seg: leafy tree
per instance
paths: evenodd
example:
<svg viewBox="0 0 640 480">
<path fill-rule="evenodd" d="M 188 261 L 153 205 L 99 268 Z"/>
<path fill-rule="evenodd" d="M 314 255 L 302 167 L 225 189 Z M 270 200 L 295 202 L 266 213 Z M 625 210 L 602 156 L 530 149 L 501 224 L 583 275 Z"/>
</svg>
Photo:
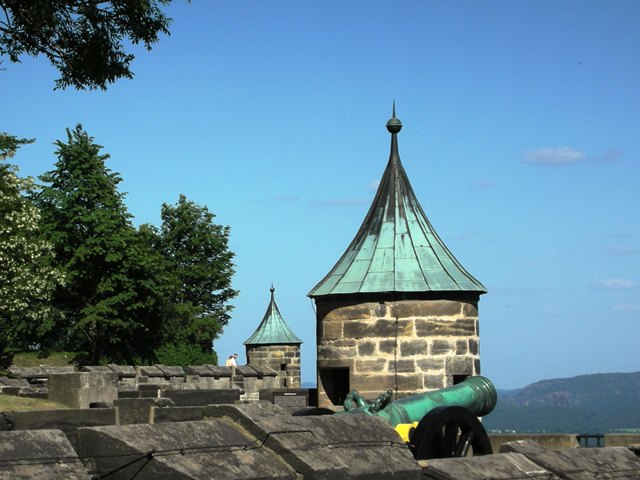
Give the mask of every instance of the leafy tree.
<svg viewBox="0 0 640 480">
<path fill-rule="evenodd" d="M 157 314 L 163 310 L 162 296 L 167 294 L 154 279 L 154 270 L 160 267 L 158 255 L 153 256 L 134 228 L 123 200 L 124 196 L 117 188 L 122 179 L 106 167 L 105 161 L 110 156 L 100 153 L 102 148 L 78 125 L 74 130 L 67 130 L 67 142 L 56 141 L 58 159 L 53 170 L 39 177 L 45 184 L 36 199 L 43 216 L 43 224 L 54 246 L 57 262 L 65 271 L 67 280 L 65 286 L 57 289 L 53 300 L 58 313 L 55 329 L 47 339 L 48 343 L 88 352 L 87 361 L 94 364 L 104 361 L 126 362 L 133 363 L 153 358 L 153 350 L 158 344 Z"/>
<path fill-rule="evenodd" d="M 17 176 L 17 167 L 7 164 L 0 164 L 0 362 L 0 368 L 5 366 L 12 360 L 8 350 L 38 343 L 38 339 L 48 334 L 52 327 L 50 301 L 53 289 L 64 281 L 60 271 L 51 265 L 51 245 L 42 239 L 39 227 L 39 213 L 36 207 L 22 195 L 32 186 L 31 178 L 22 179 Z M 20 145 L 33 141 L 19 138 L 0 132 L 0 160 L 4 160 L 14 155 Z"/>
<path fill-rule="evenodd" d="M 107 85 L 120 78 L 133 78 L 130 65 L 135 56 L 125 50 L 126 43 L 143 44 L 148 51 L 159 39 L 159 34 L 169 34 L 169 20 L 158 6 L 171 4 L 170 0 L 0 0 L 0 9 L 4 15 L 0 19 L 0 56 L 7 56 L 11 62 L 19 62 L 22 55 L 45 55 L 53 66 L 62 74 L 56 82 L 56 88 L 74 87 L 78 89 L 105 89 Z"/>
<path fill-rule="evenodd" d="M 163 323 L 164 343 L 172 345 L 176 348 L 162 351 L 181 352 L 181 356 L 186 356 L 184 346 L 189 346 L 205 354 L 212 354 L 212 341 L 217 338 L 229 320 L 232 306 L 227 303 L 239 293 L 231 287 L 231 279 L 234 272 L 233 254 L 228 247 L 229 227 L 214 223 L 215 216 L 205 207 L 199 206 L 181 194 L 176 205 L 163 204 L 161 210 L 162 225 L 159 231 L 154 227 L 146 225 L 144 228 L 156 249 L 162 253 L 167 263 L 166 268 L 171 272 L 170 285 L 171 293 L 169 299 L 172 310 L 172 316 Z M 199 353 L 195 351 L 191 354 L 197 357 Z"/>
</svg>

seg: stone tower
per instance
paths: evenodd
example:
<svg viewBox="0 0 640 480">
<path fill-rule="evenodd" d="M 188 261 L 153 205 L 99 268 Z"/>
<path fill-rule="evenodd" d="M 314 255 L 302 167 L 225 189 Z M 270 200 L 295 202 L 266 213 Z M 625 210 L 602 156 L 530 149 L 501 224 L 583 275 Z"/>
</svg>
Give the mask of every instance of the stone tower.
<svg viewBox="0 0 640 480">
<path fill-rule="evenodd" d="M 299 388 L 301 384 L 300 357 L 300 346 L 303 342 L 292 331 L 283 318 L 275 301 L 274 294 L 275 290 L 273 285 L 270 290 L 271 298 L 266 312 L 256 331 L 245 341 L 247 361 L 248 365 L 267 366 L 278 372 L 278 378 L 279 386 L 285 388 Z"/>
<path fill-rule="evenodd" d="M 485 287 L 465 270 L 435 232 L 415 195 L 399 157 L 397 137 L 403 124 L 396 117 L 394 104 L 393 115 L 386 125 L 391 137 L 390 157 L 373 202 L 355 238 L 330 272 L 308 294 L 316 303 L 317 337 L 318 401 L 320 406 L 340 404 L 351 389 L 357 389 L 364 398 L 373 399 L 386 390 L 391 390 L 396 398 L 452 385 L 469 376 L 480 374 L 478 315 L 479 295 L 486 293 Z"/>
</svg>

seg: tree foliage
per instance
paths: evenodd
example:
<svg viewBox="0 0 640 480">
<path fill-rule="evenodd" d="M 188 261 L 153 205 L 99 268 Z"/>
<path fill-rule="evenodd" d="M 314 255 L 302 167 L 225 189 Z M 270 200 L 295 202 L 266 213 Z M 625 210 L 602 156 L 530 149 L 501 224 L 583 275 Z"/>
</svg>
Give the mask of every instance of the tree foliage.
<svg viewBox="0 0 640 480">
<path fill-rule="evenodd" d="M 10 361 L 10 356 L 6 350 L 10 347 L 24 347 L 37 342 L 39 338 L 46 337 L 52 328 L 50 299 L 54 289 L 63 282 L 63 276 L 59 270 L 52 265 L 52 246 L 42 238 L 39 225 L 40 216 L 38 210 L 23 194 L 32 186 L 32 180 L 18 177 L 16 166 L 0 163 L 0 365 Z M 20 145 L 31 141 L 14 137 L 5 133 L 0 133 L 0 160 L 13 156 Z"/>
<path fill-rule="evenodd" d="M 162 34 L 169 34 L 169 20 L 159 7 L 170 4 L 170 0 L 0 0 L 0 9 L 4 15 L 0 17 L 0 56 L 8 57 L 11 62 L 19 62 L 22 55 L 44 55 L 60 73 L 60 77 L 56 82 L 57 89 L 72 86 L 78 89 L 105 89 L 107 85 L 120 78 L 131 78 L 133 74 L 129 66 L 135 57 L 124 48 L 127 43 L 142 44 L 149 51 Z"/>
<path fill-rule="evenodd" d="M 162 225 L 159 230 L 148 225 L 141 227 L 141 231 L 146 231 L 155 249 L 163 254 L 166 264 L 166 269 L 172 274 L 168 277 L 170 293 L 169 299 L 173 313 L 163 326 L 165 333 L 165 342 L 176 346 L 185 345 L 196 345 L 202 353 L 212 353 L 212 341 L 217 338 L 229 320 L 231 307 L 228 303 L 239 293 L 231 287 L 231 279 L 234 272 L 233 265 L 234 254 L 228 248 L 229 227 L 219 225 L 214 222 L 215 217 L 206 207 L 200 206 L 180 194 L 177 204 L 173 205 L 163 204 L 161 210 Z"/>
<path fill-rule="evenodd" d="M 231 286 L 234 254 L 228 248 L 229 228 L 216 224 L 212 213 L 181 195 L 175 205 L 163 205 L 161 211 L 162 224 L 160 228 L 146 224 L 135 230 L 124 202 L 124 195 L 117 190 L 121 177 L 108 169 L 105 163 L 109 156 L 101 153 L 102 149 L 79 125 L 67 132 L 67 140 L 56 142 L 58 159 L 53 170 L 39 177 L 43 184 L 33 198 L 42 213 L 43 229 L 54 250 L 56 266 L 65 273 L 66 283 L 55 290 L 50 326 L 46 336 L 40 339 L 41 346 L 88 352 L 85 361 L 95 364 L 107 361 L 133 363 L 160 361 L 175 363 L 215 362 L 216 357 L 211 344 L 229 320 L 231 308 L 228 302 L 238 294 Z"/>
<path fill-rule="evenodd" d="M 154 280 L 154 269 L 158 264 L 137 234 L 123 200 L 124 196 L 117 188 L 122 179 L 106 167 L 105 161 L 109 156 L 100 153 L 102 148 L 78 125 L 74 130 L 67 130 L 67 142 L 56 141 L 58 159 L 53 170 L 39 177 L 45 184 L 36 199 L 43 216 L 43 224 L 55 249 L 56 261 L 65 272 L 67 281 L 64 287 L 58 288 L 54 297 L 54 305 L 57 309 L 56 328 L 47 341 L 69 349 L 88 352 L 87 361 L 96 364 L 102 360 L 134 362 L 152 358 L 156 334 L 156 313 L 162 309 L 162 288 Z"/>
</svg>

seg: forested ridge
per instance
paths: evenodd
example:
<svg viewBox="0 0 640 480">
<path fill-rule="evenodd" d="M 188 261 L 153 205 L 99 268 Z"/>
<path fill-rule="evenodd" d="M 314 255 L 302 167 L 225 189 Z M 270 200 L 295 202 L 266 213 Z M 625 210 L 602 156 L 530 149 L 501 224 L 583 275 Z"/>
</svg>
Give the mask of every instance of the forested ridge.
<svg viewBox="0 0 640 480">
<path fill-rule="evenodd" d="M 604 433 L 617 431 L 640 430 L 640 371 L 632 373 L 606 373 L 583 375 L 574 377 L 544 380 L 534 383 L 516 391 L 499 391 L 497 408 L 483 420 L 488 430 L 513 431 L 525 433 Z"/>
</svg>

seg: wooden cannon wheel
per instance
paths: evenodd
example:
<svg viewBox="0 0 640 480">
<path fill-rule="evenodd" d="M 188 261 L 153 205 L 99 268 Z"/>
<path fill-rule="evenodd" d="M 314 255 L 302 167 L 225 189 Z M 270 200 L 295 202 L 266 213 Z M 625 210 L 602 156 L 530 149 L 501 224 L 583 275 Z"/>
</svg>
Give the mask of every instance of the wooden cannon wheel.
<svg viewBox="0 0 640 480">
<path fill-rule="evenodd" d="M 471 448 L 474 455 L 492 454 L 492 448 L 489 438 L 483 426 L 476 416 L 464 407 L 454 406 L 435 407 L 422 418 L 416 428 L 411 430 L 409 436 L 409 446 L 416 460 L 440 458 L 461 457 L 466 456 Z"/>
</svg>

